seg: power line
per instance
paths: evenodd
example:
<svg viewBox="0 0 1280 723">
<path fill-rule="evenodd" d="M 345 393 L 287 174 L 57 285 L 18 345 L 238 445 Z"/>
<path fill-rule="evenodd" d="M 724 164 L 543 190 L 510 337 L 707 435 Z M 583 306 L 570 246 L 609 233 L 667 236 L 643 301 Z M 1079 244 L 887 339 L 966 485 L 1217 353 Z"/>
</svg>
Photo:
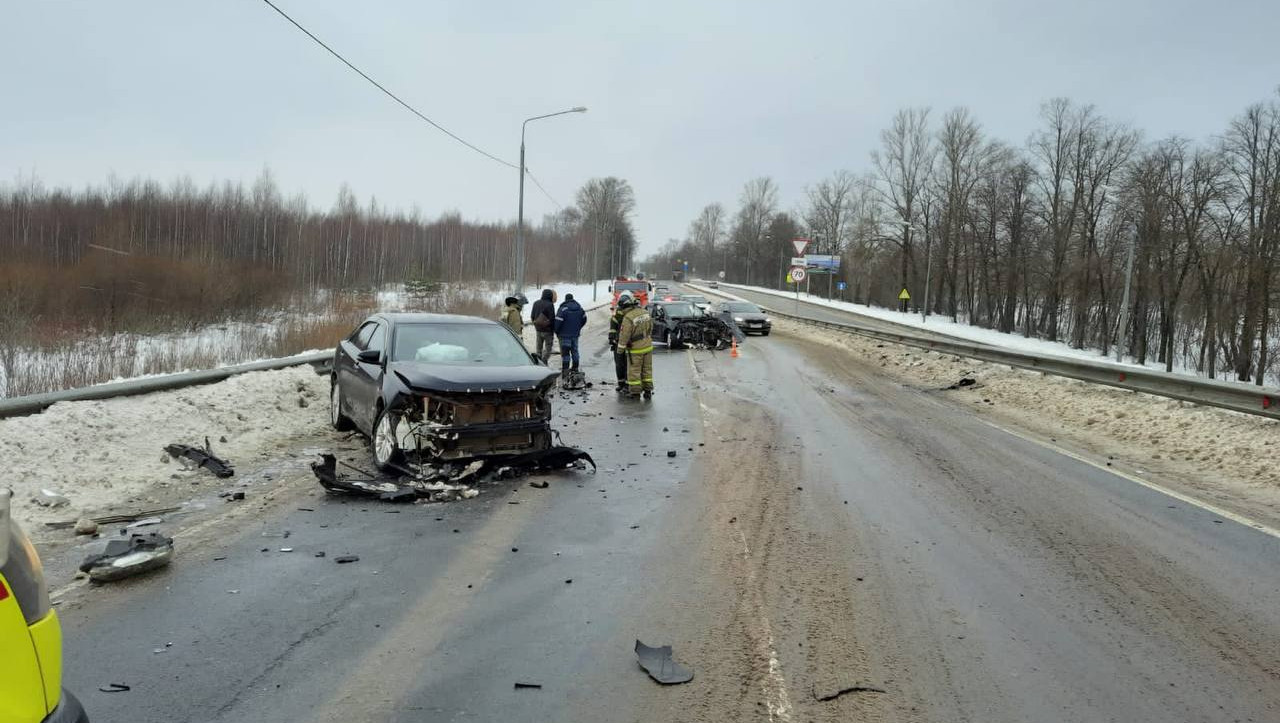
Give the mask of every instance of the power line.
<svg viewBox="0 0 1280 723">
<path fill-rule="evenodd" d="M 557 210 L 563 210 L 563 206 L 548 192 L 530 171 L 526 167 L 526 171 L 525 171 L 529 178 L 548 200 L 550 200 L 557 208 Z"/>
<path fill-rule="evenodd" d="M 386 95 L 424 121 L 463 145 L 492 160 L 511 168 L 518 169 L 517 165 L 497 157 L 470 143 L 426 116 L 415 108 L 397 96 L 357 67 L 279 8 L 270 0 L 262 0 L 266 4 L 316 43 Z"/>
</svg>

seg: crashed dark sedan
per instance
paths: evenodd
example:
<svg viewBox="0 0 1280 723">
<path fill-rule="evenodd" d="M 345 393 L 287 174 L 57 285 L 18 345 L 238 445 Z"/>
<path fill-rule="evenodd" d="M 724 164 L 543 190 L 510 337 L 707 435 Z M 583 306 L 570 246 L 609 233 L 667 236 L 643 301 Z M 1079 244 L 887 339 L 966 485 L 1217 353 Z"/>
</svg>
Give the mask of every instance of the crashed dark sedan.
<svg viewBox="0 0 1280 723">
<path fill-rule="evenodd" d="M 507 327 L 493 320 L 458 315 L 384 312 L 370 317 L 336 347 L 331 389 L 331 422 L 337 430 L 356 428 L 370 438 L 375 463 L 381 470 L 395 469 L 405 462 L 428 463 L 527 453 L 551 447 L 550 392 L 558 374 L 540 363 Z"/>
</svg>

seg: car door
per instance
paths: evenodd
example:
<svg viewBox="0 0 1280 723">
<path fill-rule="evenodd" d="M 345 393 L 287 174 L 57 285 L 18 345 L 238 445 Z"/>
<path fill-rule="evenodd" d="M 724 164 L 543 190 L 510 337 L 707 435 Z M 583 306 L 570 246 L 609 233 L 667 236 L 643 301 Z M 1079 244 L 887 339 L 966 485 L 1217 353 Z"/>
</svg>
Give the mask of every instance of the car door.
<svg viewBox="0 0 1280 723">
<path fill-rule="evenodd" d="M 389 325 L 381 321 L 372 321 L 372 328 L 367 335 L 362 351 L 379 353 L 378 362 L 365 362 L 356 357 L 352 377 L 352 387 L 353 417 L 362 428 L 371 431 L 375 420 L 377 403 L 381 395 L 382 382 L 386 360 L 387 341 L 389 334 Z"/>
<path fill-rule="evenodd" d="M 358 408 L 352 395 L 356 394 L 357 374 L 356 359 L 357 355 L 367 343 L 374 329 L 373 321 L 366 321 L 360 325 L 347 337 L 339 342 L 334 359 L 335 384 L 340 388 L 341 412 L 354 421 L 358 421 L 355 412 Z"/>
</svg>

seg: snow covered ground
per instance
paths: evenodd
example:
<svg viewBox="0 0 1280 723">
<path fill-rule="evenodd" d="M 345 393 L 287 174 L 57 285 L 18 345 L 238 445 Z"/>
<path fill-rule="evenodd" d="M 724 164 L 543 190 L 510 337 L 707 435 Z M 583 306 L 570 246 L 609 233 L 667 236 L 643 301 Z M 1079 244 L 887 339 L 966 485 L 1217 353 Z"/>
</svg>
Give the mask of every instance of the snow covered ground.
<svg viewBox="0 0 1280 723">
<path fill-rule="evenodd" d="M 1065 343 L 1025 337 L 952 321 L 947 317 L 932 315 L 926 321 L 918 314 L 836 300 L 829 300 L 822 296 L 801 292 L 799 297 L 802 302 L 833 308 L 872 318 L 924 329 L 929 331 L 996 347 L 1040 355 L 1120 364 L 1150 370 L 1163 370 L 1163 364 L 1150 364 L 1140 365 L 1130 357 L 1118 363 L 1113 356 L 1103 356 L 1097 349 L 1076 349 Z M 720 290 L 740 289 L 795 300 L 795 293 L 764 288 L 720 282 Z M 1175 363 L 1173 373 L 1202 376 L 1194 369 Z M 781 306 L 779 311 L 787 311 L 789 307 Z M 1221 381 L 1233 381 L 1227 377 Z"/>
<path fill-rule="evenodd" d="M 266 320 L 255 322 L 232 320 L 189 329 L 153 334 L 88 335 L 78 340 L 41 348 L 19 347 L 0 350 L 0 398 L 193 370 L 213 368 L 328 348 L 339 336 L 355 326 L 360 318 L 375 311 L 445 311 L 497 318 L 509 284 L 501 282 L 475 282 L 464 284 L 432 284 L 428 291 L 405 284 L 395 284 L 340 300 L 331 299 L 323 289 L 304 305 L 264 315 Z M 591 308 L 591 284 L 552 284 L 562 298 L 570 292 L 587 308 Z M 598 297 L 607 301 L 607 280 L 600 283 Z M 532 304 L 525 307 L 526 320 Z"/>
<path fill-rule="evenodd" d="M 0 458 L 6 462 L 6 485 L 14 490 L 14 514 L 33 532 L 43 531 L 45 521 L 68 520 L 106 510 L 124 511 L 155 507 L 165 492 L 181 492 L 184 496 L 236 488 L 253 479 L 244 473 L 255 463 L 281 452 L 286 440 L 322 437 L 328 425 L 328 379 L 306 365 L 282 370 L 242 374 L 215 384 L 125 398 L 56 404 L 41 414 L 0 420 Z M 162 451 L 171 442 L 202 447 L 207 436 L 215 452 L 240 468 L 236 477 L 222 481 L 203 469 L 187 470 Z M 44 488 L 70 499 L 70 506 L 45 508 L 31 501 Z"/>
</svg>

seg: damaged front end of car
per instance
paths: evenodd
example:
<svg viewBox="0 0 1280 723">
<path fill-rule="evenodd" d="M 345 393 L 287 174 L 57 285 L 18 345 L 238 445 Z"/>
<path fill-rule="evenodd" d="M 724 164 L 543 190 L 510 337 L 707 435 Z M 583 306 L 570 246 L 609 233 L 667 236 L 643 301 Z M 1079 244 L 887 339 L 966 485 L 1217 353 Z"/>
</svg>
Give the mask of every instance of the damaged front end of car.
<svg viewBox="0 0 1280 723">
<path fill-rule="evenodd" d="M 518 380 L 495 385 L 470 387 L 454 382 L 433 385 L 398 372 L 390 376 L 398 381 L 385 397 L 385 408 L 394 418 L 393 428 L 397 447 L 406 462 L 424 464 L 528 453 L 548 449 L 552 444 L 551 417 L 551 392 L 555 378 L 554 372 L 543 372 L 543 378 Z"/>
</svg>

